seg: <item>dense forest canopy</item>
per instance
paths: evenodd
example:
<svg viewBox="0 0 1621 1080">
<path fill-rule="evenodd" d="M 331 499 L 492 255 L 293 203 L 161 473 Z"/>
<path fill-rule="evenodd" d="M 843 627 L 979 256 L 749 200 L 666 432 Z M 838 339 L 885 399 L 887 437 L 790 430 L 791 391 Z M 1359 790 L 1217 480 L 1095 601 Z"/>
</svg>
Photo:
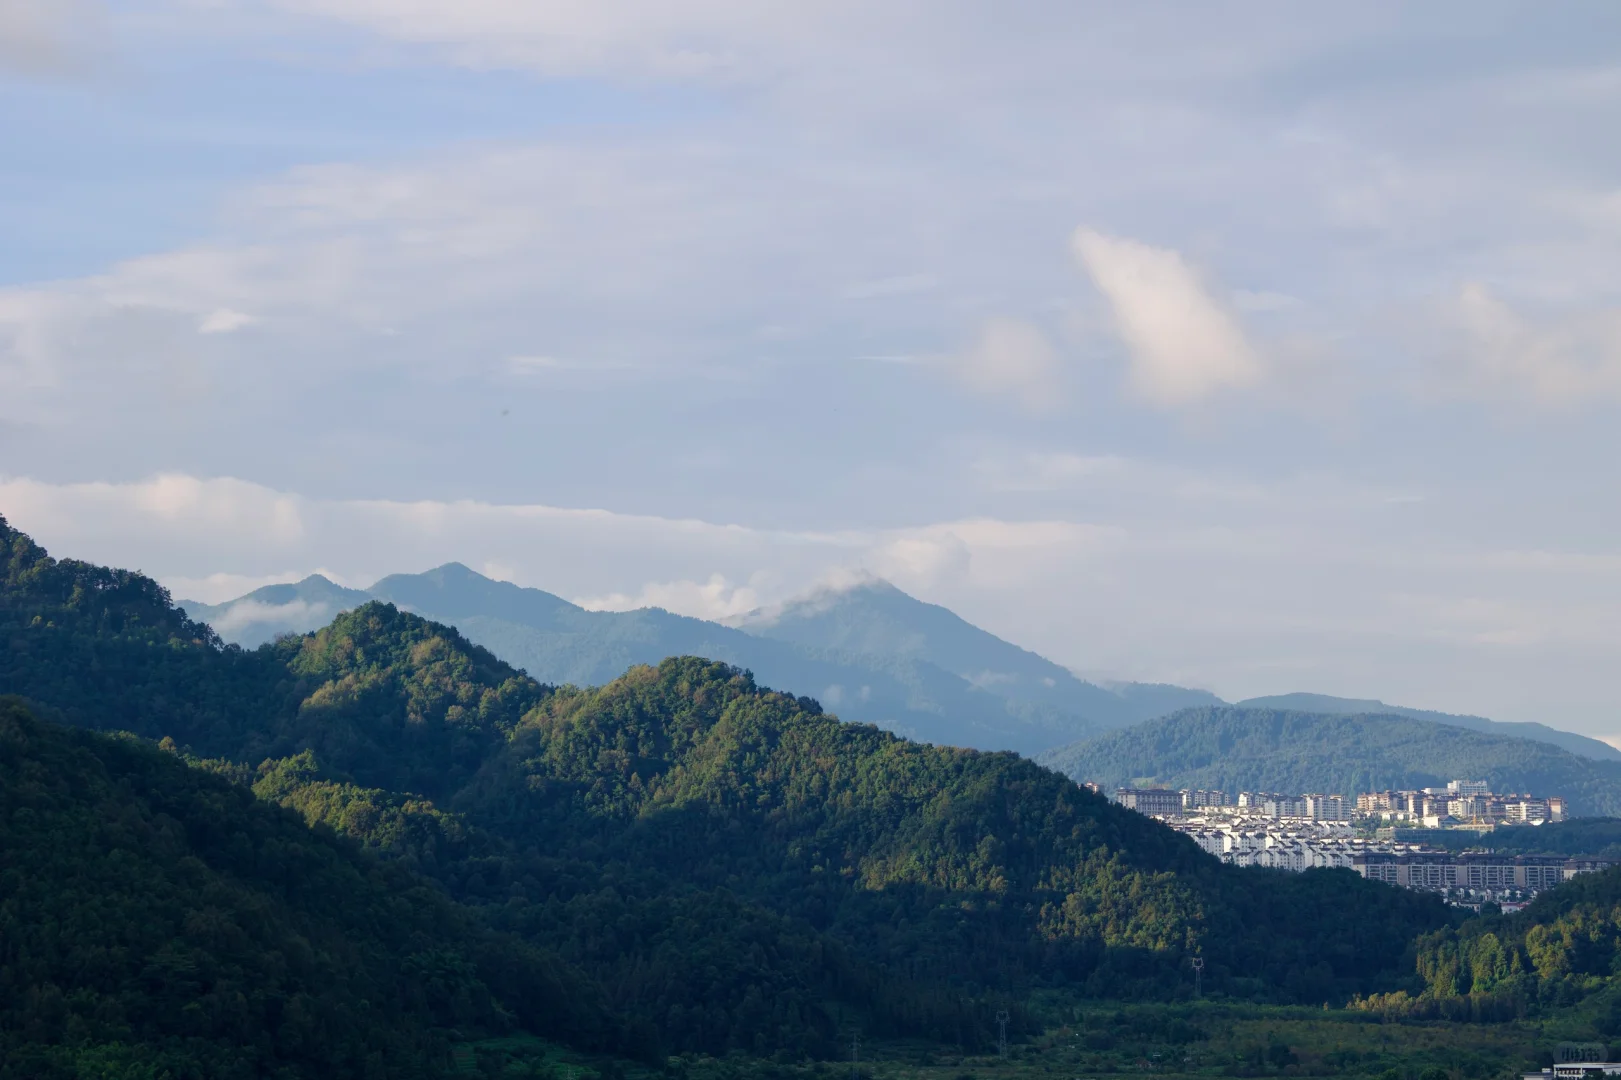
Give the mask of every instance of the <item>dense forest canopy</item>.
<svg viewBox="0 0 1621 1080">
<path fill-rule="evenodd" d="M 1495 791 L 1562 795 L 1574 814 L 1621 813 L 1621 763 L 1592 760 L 1541 742 L 1488 734 L 1410 717 L 1390 715 L 1328 715 L 1272 709 L 1195 708 L 1040 755 L 1039 760 L 1080 781 L 1093 781 L 1105 788 L 1153 784 L 1179 788 L 1355 794 L 1359 792 L 1441 785 L 1458 778 L 1488 780 Z"/>
<path fill-rule="evenodd" d="M 401 867 L 378 861 L 247 790 L 146 743 L 41 723 L 16 698 L 0 698 L 0 934 L 0 1077 L 139 1075 L 140 1067 L 174 1076 L 268 1075 L 329 1078 L 440 1074 L 448 1066 L 452 1037 L 527 1029 L 601 1049 L 632 1046 L 597 987 L 553 953 L 488 929 L 480 919 Z"/>
<path fill-rule="evenodd" d="M 1392 1017 L 1416 1019 L 1506 1020 L 1563 1010 L 1582 1016 L 1599 1036 L 1621 1037 L 1621 866 L 1601 873 L 1585 874 L 1539 896 L 1521 911 L 1509 915 L 1490 909 L 1458 925 L 1431 932 L 1417 941 L 1416 964 L 1424 986 L 1416 994 L 1405 991 L 1374 995 L 1357 1003 L 1358 1007 Z"/>
</svg>

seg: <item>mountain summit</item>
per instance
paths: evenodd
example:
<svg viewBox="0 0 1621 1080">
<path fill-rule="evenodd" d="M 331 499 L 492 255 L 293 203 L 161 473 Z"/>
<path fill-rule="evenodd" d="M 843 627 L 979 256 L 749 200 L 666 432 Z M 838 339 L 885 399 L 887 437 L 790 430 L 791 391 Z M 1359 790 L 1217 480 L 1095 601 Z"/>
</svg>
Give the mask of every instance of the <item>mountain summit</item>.
<svg viewBox="0 0 1621 1080">
<path fill-rule="evenodd" d="M 649 608 L 625 612 L 588 611 L 551 593 L 490 579 L 457 562 L 422 573 L 389 575 L 365 591 L 342 588 L 317 575 L 294 585 L 271 586 L 218 606 L 181 601 L 190 616 L 213 626 L 226 640 L 253 647 L 281 634 L 310 632 L 342 611 L 377 598 L 440 622 L 453 624 L 471 640 L 546 683 L 586 685 L 606 683 L 634 664 L 656 664 L 670 656 L 702 655 L 752 670 L 762 681 L 817 699 L 847 719 L 870 722 L 920 741 L 1029 754 L 1156 715 L 1163 708 L 1215 702 L 1213 695 L 1169 687 L 1170 702 L 1142 699 L 1086 682 L 1061 666 L 972 625 L 945 608 L 919 600 L 876 578 L 844 591 L 825 590 L 767 615 L 757 612 L 729 626 Z"/>
<path fill-rule="evenodd" d="M 893 657 L 931 664 L 1012 703 L 1027 715 L 1070 714 L 1085 716 L 1104 729 L 1126 726 L 1157 714 L 1145 711 L 1128 693 L 1136 684 L 1121 684 L 1121 689 L 1106 688 L 1081 679 L 1065 667 L 975 626 L 945 607 L 921 601 L 880 578 L 867 578 L 847 587 L 824 587 L 778 608 L 756 610 L 733 622 L 750 633 L 807 647 L 856 654 Z M 1179 692 L 1164 704 L 1170 709 L 1222 703 L 1206 691 L 1166 688 Z"/>
</svg>

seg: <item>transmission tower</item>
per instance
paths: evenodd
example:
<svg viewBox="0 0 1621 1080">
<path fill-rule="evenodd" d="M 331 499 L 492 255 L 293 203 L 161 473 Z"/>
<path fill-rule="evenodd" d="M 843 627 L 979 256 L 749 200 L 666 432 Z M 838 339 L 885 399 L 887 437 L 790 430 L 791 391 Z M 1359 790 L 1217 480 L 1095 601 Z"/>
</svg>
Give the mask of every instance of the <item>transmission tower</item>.
<svg viewBox="0 0 1621 1080">
<path fill-rule="evenodd" d="M 1007 1058 L 1007 1027 L 1010 1017 L 1009 1011 L 1003 1009 L 996 1013 L 995 1018 L 999 1028 L 998 1047 L 999 1057 L 1003 1059 Z"/>
<path fill-rule="evenodd" d="M 1190 960 L 1195 976 L 1195 996 L 1198 997 L 1202 996 L 1202 973 L 1204 969 L 1205 962 L 1203 957 L 1195 956 Z"/>
<path fill-rule="evenodd" d="M 859 1080 L 859 1032 L 852 1033 L 851 1048 L 851 1080 Z"/>
</svg>

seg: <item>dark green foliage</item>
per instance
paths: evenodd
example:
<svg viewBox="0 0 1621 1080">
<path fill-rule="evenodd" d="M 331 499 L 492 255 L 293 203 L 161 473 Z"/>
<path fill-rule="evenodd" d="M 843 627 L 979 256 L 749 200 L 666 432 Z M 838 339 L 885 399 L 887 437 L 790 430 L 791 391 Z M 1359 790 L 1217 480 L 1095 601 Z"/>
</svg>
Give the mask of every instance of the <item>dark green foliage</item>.
<svg viewBox="0 0 1621 1080">
<path fill-rule="evenodd" d="M 1096 782 L 1105 789 L 1153 782 L 1177 788 L 1340 793 L 1432 786 L 1459 778 L 1488 780 L 1495 791 L 1565 796 L 1573 814 L 1621 813 L 1621 764 L 1580 757 L 1545 743 L 1488 734 L 1414 718 L 1389 715 L 1340 716 L 1261 709 L 1201 708 L 1188 710 L 1041 755 L 1039 760 L 1079 780 Z"/>
<path fill-rule="evenodd" d="M 132 732 L 154 738 L 168 735 L 210 756 L 230 756 L 240 749 L 246 734 L 261 729 L 276 707 L 284 674 L 235 648 L 222 648 L 211 630 L 172 608 L 166 590 L 141 574 L 51 558 L 27 536 L 10 528 L 0 517 L 0 691 L 48 703 L 61 715 L 77 725 Z"/>
<path fill-rule="evenodd" d="M 760 689 L 746 671 L 689 656 L 637 669 L 601 689 L 553 691 L 506 666 L 450 628 L 371 602 L 319 632 L 246 652 L 222 646 L 175 614 L 151 583 L 79 594 L 56 580 L 113 573 L 51 560 L 14 532 L 6 540 L 24 571 L 4 594 L 4 626 L 30 646 L 26 661 L 0 668 L 0 690 L 23 690 L 81 725 L 121 727 L 209 760 L 185 776 L 274 802 L 425 875 L 491 926 L 581 967 L 637 1031 L 657 1031 L 667 1051 L 836 1054 L 840 1027 L 984 1047 L 996 1008 L 1010 1008 L 1016 1036 L 1039 1023 L 1021 1004 L 1034 989 L 1149 1000 L 1188 996 L 1190 955 L 1206 957 L 1206 990 L 1261 1000 L 1319 1003 L 1398 986 L 1411 970 L 1410 939 L 1448 923 L 1440 902 L 1338 872 L 1297 875 L 1223 867 L 1183 837 L 1021 758 L 910 743 L 870 726 L 840 722 L 811 701 Z M 549 1000 L 546 986 L 531 994 L 521 948 L 477 953 L 424 942 L 396 955 L 414 958 L 404 976 L 437 988 L 428 1003 L 461 1001 L 466 959 L 489 992 L 529 1025 L 512 1001 Z M 97 677 L 98 665 L 132 673 L 127 682 Z M 336 884 L 321 892 L 329 905 L 348 902 Z"/>
<path fill-rule="evenodd" d="M 1400 836 L 1418 839 L 1427 844 L 1454 848 L 1484 848 L 1507 853 L 1542 853 L 1592 857 L 1621 861 L 1621 818 L 1579 818 L 1540 826 L 1501 826 L 1484 835 L 1456 830 L 1403 830 Z"/>
<path fill-rule="evenodd" d="M 981 1046 L 996 1001 L 1041 985 L 1147 998 L 1187 992 L 1186 955 L 1207 955 L 1207 987 L 1282 1000 L 1324 1001 L 1374 989 L 1400 974 L 1411 935 L 1446 921 L 1440 902 L 1338 873 L 1295 875 L 1221 867 L 1180 836 L 1019 758 L 916 745 L 863 725 L 842 724 L 810 703 L 760 689 L 733 667 L 687 658 L 637 670 L 601 690 L 557 692 L 523 719 L 504 746 L 453 802 L 456 815 L 317 777 L 309 758 L 266 768 L 256 788 L 344 831 L 374 821 L 373 843 L 435 873 L 456 897 L 489 906 L 500 925 L 556 948 L 609 986 L 614 1004 L 659 1025 L 673 1049 L 834 1051 L 824 1003 L 841 1002 L 872 1032 L 910 1033 Z"/>
<path fill-rule="evenodd" d="M 437 1076 L 448 1059 L 450 1033 L 502 1032 L 520 1026 L 604 1048 L 622 1040 L 594 988 L 551 955 L 481 929 L 465 912 L 412 877 L 305 827 L 296 817 L 150 745 L 40 723 L 15 698 L 0 700 L 0 966 L 0 1076 L 140 1075 L 143 1065 L 181 1076 Z"/>
</svg>

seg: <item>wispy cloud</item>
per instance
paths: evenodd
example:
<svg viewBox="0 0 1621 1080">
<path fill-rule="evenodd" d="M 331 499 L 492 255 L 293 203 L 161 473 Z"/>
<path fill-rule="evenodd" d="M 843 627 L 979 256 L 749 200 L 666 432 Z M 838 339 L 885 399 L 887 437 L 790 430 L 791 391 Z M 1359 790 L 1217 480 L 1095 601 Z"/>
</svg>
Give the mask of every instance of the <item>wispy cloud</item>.
<svg viewBox="0 0 1621 1080">
<path fill-rule="evenodd" d="M 1177 252 L 1083 228 L 1074 235 L 1075 254 L 1112 310 L 1115 329 L 1130 354 L 1132 381 L 1138 392 L 1154 403 L 1167 406 L 1189 405 L 1222 390 L 1253 385 L 1263 378 L 1263 363 L 1235 317 L 1224 309 L 1191 266 Z"/>
<path fill-rule="evenodd" d="M 1481 283 L 1471 283 L 1459 290 L 1446 318 L 1461 333 L 1462 341 L 1453 350 L 1448 372 L 1455 377 L 1455 388 L 1516 403 L 1529 402 L 1543 407 L 1564 408 L 1621 400 L 1621 308 L 1575 312 L 1534 322 L 1506 304 Z"/>
<path fill-rule="evenodd" d="M 1058 353 L 1042 331 L 1027 321 L 996 317 L 985 322 L 971 348 L 947 359 L 947 366 L 964 385 L 986 395 L 1011 397 L 1032 411 L 1049 411 L 1061 404 L 1060 363 Z"/>
</svg>

